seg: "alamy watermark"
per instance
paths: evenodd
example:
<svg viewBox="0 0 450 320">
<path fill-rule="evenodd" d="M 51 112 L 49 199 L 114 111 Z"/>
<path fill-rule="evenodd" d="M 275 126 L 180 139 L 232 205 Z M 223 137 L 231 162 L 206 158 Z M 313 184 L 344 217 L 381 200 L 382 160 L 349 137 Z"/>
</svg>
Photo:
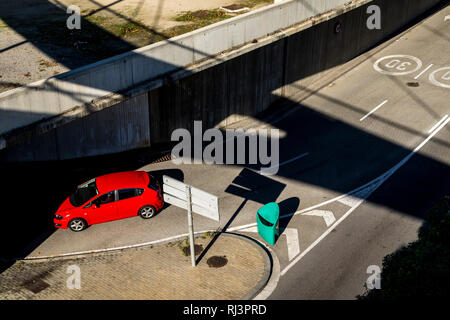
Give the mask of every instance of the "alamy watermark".
<svg viewBox="0 0 450 320">
<path fill-rule="evenodd" d="M 75 5 L 70 5 L 72 6 L 67 7 L 66 13 L 70 15 L 66 21 L 66 25 L 69 30 L 77 29 L 81 29 L 81 8 Z"/>
<path fill-rule="evenodd" d="M 367 289 L 371 290 L 372 289 L 381 289 L 381 268 L 377 265 L 371 265 L 367 267 L 366 273 L 371 275 L 366 279 L 366 285 Z"/>
<path fill-rule="evenodd" d="M 210 164 L 241 164 L 262 165 L 261 169 L 261 173 L 268 175 L 272 175 L 278 173 L 279 163 L 279 129 L 227 129 L 223 131 L 219 129 L 215 128 L 208 129 L 203 133 L 201 121 L 194 121 L 194 138 L 187 129 L 177 129 L 172 132 L 171 141 L 181 141 L 171 150 L 173 164 L 199 164 L 203 163 Z M 205 148 L 204 142 L 210 142 Z"/>
<path fill-rule="evenodd" d="M 66 283 L 66 285 L 68 289 L 81 289 L 81 270 L 79 266 L 77 265 L 69 265 L 67 268 L 66 273 L 71 275 L 67 278 Z"/>
<path fill-rule="evenodd" d="M 366 21 L 366 25 L 369 30 L 373 30 L 377 29 L 377 30 L 381 29 L 381 10 L 379 6 L 377 5 L 371 5 L 367 7 L 366 13 L 370 15 Z"/>
</svg>

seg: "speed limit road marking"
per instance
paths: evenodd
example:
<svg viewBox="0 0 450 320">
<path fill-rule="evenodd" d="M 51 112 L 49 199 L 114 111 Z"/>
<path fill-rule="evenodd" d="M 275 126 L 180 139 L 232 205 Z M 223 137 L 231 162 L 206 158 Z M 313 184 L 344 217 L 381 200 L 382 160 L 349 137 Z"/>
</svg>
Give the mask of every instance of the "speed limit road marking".
<svg viewBox="0 0 450 320">
<path fill-rule="evenodd" d="M 376 71 L 383 74 L 396 76 L 405 75 L 418 71 L 422 66 L 422 61 L 418 58 L 413 56 L 407 55 L 391 55 L 380 58 L 376 61 L 373 66 Z"/>
<path fill-rule="evenodd" d="M 435 85 L 438 86 L 445 88 L 450 88 L 450 67 L 443 67 L 432 72 L 429 76 L 429 81 Z M 446 83 L 442 82 L 445 81 Z"/>
<path fill-rule="evenodd" d="M 423 63 L 419 58 L 409 55 L 400 55 L 391 55 L 380 58 L 373 64 L 373 68 L 378 72 L 385 75 L 398 76 L 407 75 L 419 71 L 422 67 Z M 442 67 L 432 71 L 429 75 L 429 80 L 433 85 L 444 88 L 450 88 L 450 67 Z M 430 64 L 417 75 L 414 79 L 417 79 L 434 66 Z"/>
</svg>

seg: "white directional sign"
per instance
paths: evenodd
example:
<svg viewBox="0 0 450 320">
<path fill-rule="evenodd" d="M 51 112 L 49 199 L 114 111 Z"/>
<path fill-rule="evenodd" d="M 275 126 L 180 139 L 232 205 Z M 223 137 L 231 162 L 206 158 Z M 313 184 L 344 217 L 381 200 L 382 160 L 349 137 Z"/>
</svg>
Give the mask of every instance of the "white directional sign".
<svg viewBox="0 0 450 320">
<path fill-rule="evenodd" d="M 182 182 L 164 175 L 163 178 L 163 191 L 164 201 L 166 202 L 187 210 L 188 217 L 190 248 L 192 266 L 195 267 L 196 263 L 194 245 L 194 232 L 192 212 L 194 212 L 211 219 L 219 221 L 218 201 L 218 197 L 201 190 L 193 187 Z"/>
<path fill-rule="evenodd" d="M 191 186 L 190 187 L 191 195 L 191 203 L 193 212 L 214 220 L 219 221 L 219 216 L 218 197 L 204 191 Z M 164 201 L 184 209 L 188 209 L 186 190 L 187 184 L 167 176 L 163 176 L 163 185 Z"/>
</svg>

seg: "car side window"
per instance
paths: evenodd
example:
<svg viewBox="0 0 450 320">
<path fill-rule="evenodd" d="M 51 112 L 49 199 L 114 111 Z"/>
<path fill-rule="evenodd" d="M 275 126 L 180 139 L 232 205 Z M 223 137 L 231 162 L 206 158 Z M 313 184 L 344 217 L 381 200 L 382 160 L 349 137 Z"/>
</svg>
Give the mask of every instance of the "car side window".
<svg viewBox="0 0 450 320">
<path fill-rule="evenodd" d="M 118 190 L 119 201 L 120 200 L 122 200 L 127 199 L 141 195 L 143 193 L 143 189 L 135 188 L 130 188 L 128 189 L 124 189 Z"/>
<path fill-rule="evenodd" d="M 115 201 L 114 192 L 114 191 L 110 192 L 109 192 L 99 197 L 93 201 L 93 204 L 98 205 L 96 206 L 101 205 L 113 202 Z"/>
</svg>

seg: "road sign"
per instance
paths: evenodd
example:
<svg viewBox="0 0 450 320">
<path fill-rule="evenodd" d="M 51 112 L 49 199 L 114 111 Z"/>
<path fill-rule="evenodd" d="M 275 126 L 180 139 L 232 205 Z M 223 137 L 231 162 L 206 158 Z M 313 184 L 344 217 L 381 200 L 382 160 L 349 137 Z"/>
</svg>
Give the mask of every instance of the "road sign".
<svg viewBox="0 0 450 320">
<path fill-rule="evenodd" d="M 190 186 L 192 208 L 192 212 L 214 220 L 219 221 L 218 197 L 195 187 Z M 189 186 L 182 182 L 164 175 L 163 178 L 163 185 L 164 201 L 166 202 L 187 210 L 188 206 L 186 195 L 186 186 Z"/>
<path fill-rule="evenodd" d="M 164 175 L 163 178 L 163 193 L 164 201 L 166 202 L 187 210 L 188 214 L 188 220 L 190 244 L 191 262 L 194 268 L 196 264 L 195 257 L 194 231 L 192 212 L 193 212 L 214 220 L 219 221 L 218 197 L 199 189 L 193 187 L 182 182 Z"/>
</svg>

